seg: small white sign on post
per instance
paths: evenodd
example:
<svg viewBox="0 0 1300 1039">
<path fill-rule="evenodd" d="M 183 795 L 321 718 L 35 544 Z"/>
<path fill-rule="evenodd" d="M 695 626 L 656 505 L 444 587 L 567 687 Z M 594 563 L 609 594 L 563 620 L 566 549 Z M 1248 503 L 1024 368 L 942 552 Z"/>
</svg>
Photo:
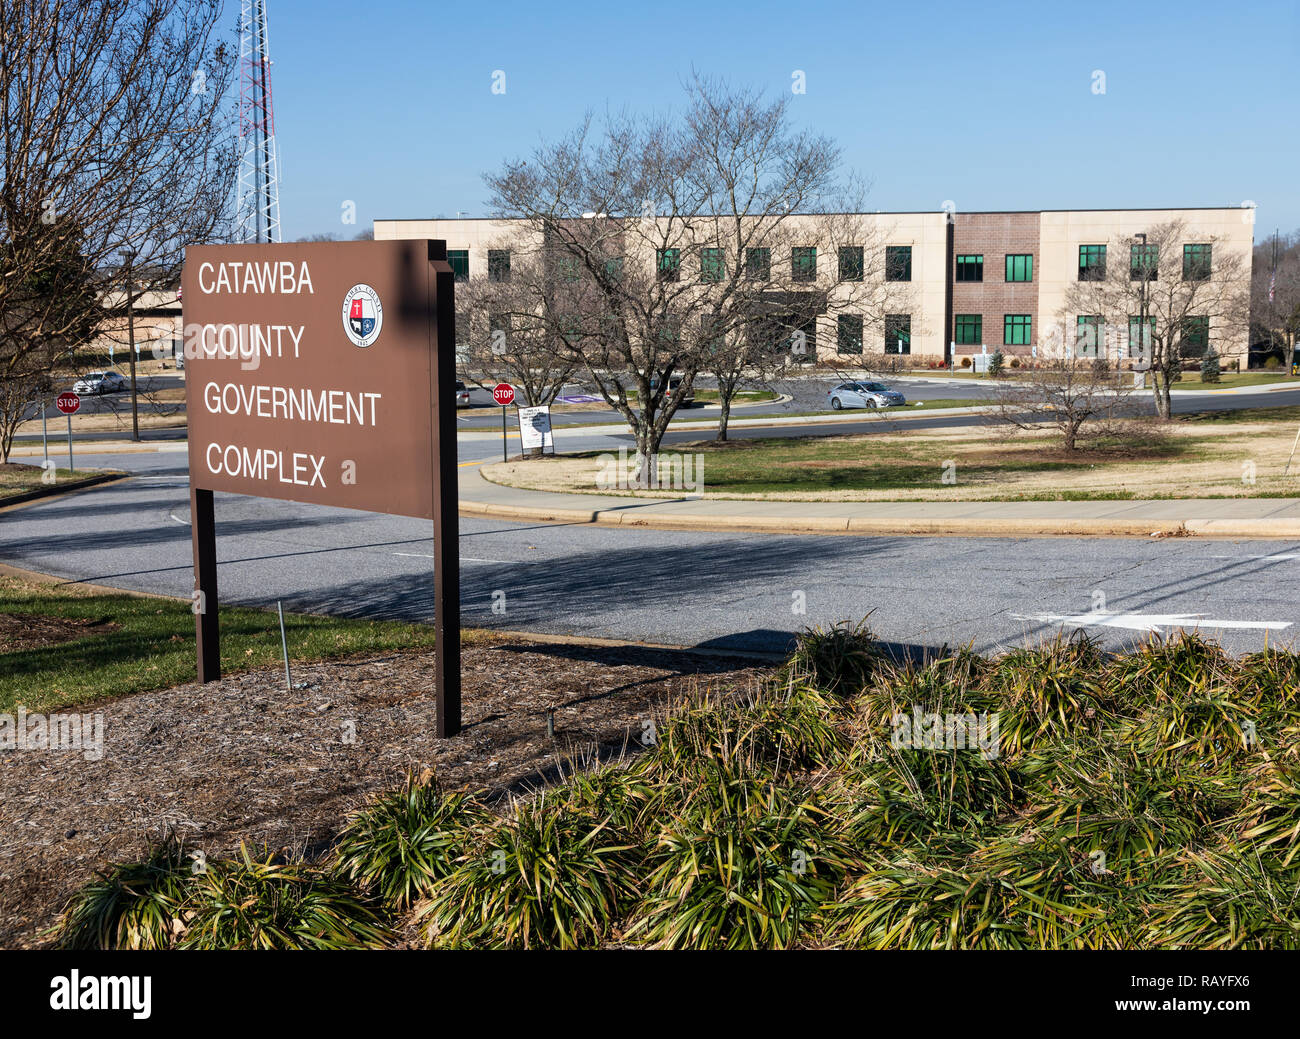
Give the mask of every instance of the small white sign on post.
<svg viewBox="0 0 1300 1039">
<path fill-rule="evenodd" d="M 549 450 L 554 454 L 553 434 L 548 406 L 518 408 L 518 416 L 520 428 L 521 446 L 523 450 L 536 449 Z"/>
</svg>

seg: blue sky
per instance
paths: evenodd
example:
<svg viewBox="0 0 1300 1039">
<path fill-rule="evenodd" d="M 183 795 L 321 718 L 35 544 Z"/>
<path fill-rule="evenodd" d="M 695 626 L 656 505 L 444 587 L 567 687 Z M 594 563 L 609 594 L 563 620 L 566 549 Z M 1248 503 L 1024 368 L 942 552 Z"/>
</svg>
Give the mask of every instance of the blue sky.
<svg viewBox="0 0 1300 1039">
<path fill-rule="evenodd" d="M 806 73 L 807 93 L 793 98 L 795 120 L 840 142 L 847 164 L 872 181 L 871 208 L 934 211 L 947 198 L 964 210 L 1257 204 L 1256 240 L 1300 227 L 1300 44 L 1300 1 L 1254 0 L 1248 4 L 1127 2 L 1009 4 L 682 2 L 637 3 L 561 0 L 557 3 L 268 0 L 284 237 L 329 231 L 347 237 L 377 218 L 488 214 L 482 173 L 575 126 L 589 109 L 664 110 L 679 106 L 692 68 L 765 89 L 789 92 L 794 69 Z M 357 226 L 341 225 L 343 200 L 356 202 Z M 491 93 L 493 71 L 505 71 L 506 93 Z M 1105 94 L 1093 93 L 1094 69 L 1105 72 Z M 238 2 L 229 0 L 229 23 L 237 24 Z"/>
</svg>

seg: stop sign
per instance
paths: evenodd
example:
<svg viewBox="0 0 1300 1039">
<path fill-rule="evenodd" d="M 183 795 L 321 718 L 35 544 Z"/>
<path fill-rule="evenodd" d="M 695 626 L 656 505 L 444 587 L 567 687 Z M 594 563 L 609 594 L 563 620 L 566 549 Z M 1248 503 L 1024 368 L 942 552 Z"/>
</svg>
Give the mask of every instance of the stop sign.
<svg viewBox="0 0 1300 1039">
<path fill-rule="evenodd" d="M 76 393 L 66 392 L 58 396 L 55 403 L 58 410 L 62 413 L 70 415 L 78 411 L 81 404 L 81 399 Z"/>
<path fill-rule="evenodd" d="M 495 386 L 492 392 L 493 399 L 499 405 L 505 407 L 513 403 L 515 399 L 515 390 L 510 384 L 500 383 Z"/>
</svg>

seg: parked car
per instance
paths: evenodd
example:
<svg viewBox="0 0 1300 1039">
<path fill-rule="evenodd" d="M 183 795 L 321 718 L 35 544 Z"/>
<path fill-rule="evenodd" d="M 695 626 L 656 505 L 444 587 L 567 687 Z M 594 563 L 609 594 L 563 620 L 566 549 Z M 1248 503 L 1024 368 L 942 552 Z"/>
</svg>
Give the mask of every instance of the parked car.
<svg viewBox="0 0 1300 1039">
<path fill-rule="evenodd" d="M 668 381 L 668 396 L 676 393 L 682 381 L 682 376 L 672 375 Z M 684 407 L 688 407 L 693 404 L 695 399 L 693 389 L 690 389 L 682 398 L 680 406 Z M 658 378 L 652 378 L 650 386 L 651 392 L 654 393 L 658 385 Z"/>
<path fill-rule="evenodd" d="M 828 391 L 831 408 L 835 410 L 846 408 L 876 408 L 906 405 L 906 401 L 903 394 L 877 382 L 854 381 L 840 384 Z"/>
<path fill-rule="evenodd" d="M 470 406 L 470 393 L 463 382 L 458 380 L 456 383 L 456 406 L 457 408 Z"/>
<path fill-rule="evenodd" d="M 97 395 L 119 392 L 126 390 L 128 386 L 127 380 L 117 372 L 111 371 L 88 372 L 73 384 L 73 392 L 78 394 Z"/>
</svg>

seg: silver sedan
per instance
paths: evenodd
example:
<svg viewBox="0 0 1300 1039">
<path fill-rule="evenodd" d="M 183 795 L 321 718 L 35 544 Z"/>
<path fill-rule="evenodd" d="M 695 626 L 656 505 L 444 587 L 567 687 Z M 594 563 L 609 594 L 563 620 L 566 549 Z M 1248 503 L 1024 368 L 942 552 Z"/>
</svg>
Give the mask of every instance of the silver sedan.
<svg viewBox="0 0 1300 1039">
<path fill-rule="evenodd" d="M 846 408 L 877 408 L 906 405 L 906 401 L 903 394 L 878 382 L 854 381 L 839 384 L 828 391 L 831 408 L 835 410 Z"/>
<path fill-rule="evenodd" d="M 112 371 L 89 372 L 74 383 L 73 392 L 80 394 L 97 395 L 125 391 L 129 385 L 126 379 L 116 372 Z"/>
</svg>

